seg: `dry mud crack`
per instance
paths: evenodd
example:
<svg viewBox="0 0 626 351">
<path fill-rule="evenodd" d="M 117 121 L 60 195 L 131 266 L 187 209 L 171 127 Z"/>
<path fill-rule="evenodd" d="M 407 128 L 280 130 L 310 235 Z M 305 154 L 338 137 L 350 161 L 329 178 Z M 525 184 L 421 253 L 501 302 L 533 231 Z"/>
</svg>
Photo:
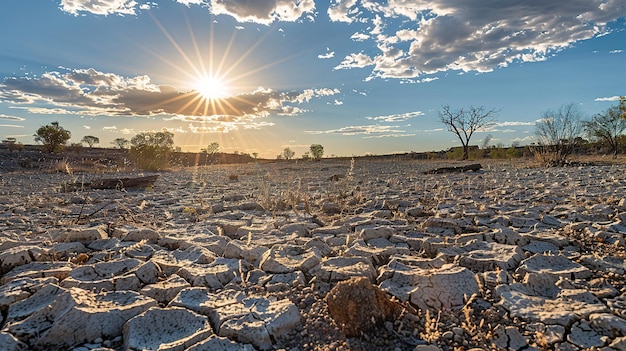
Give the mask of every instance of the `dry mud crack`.
<svg viewBox="0 0 626 351">
<path fill-rule="evenodd" d="M 626 217 L 626 165 L 597 165 L 549 169 L 487 161 L 478 172 L 427 174 L 432 168 L 464 166 L 456 163 L 325 160 L 321 162 L 276 163 L 202 167 L 161 173 L 153 188 L 146 190 L 98 190 L 59 192 L 60 184 L 95 177 L 89 174 L 0 173 L 0 350 L 457 350 L 626 350 L 626 286 L 624 280 Z M 339 282 L 344 287 L 364 276 L 379 296 L 387 296 L 394 309 L 393 318 L 357 325 L 339 325 L 328 310 L 326 297 Z M 367 308 L 351 306 L 368 319 Z M 341 332 L 348 329 L 359 336 L 347 338 Z M 129 178 L 140 174 L 119 174 Z"/>
</svg>

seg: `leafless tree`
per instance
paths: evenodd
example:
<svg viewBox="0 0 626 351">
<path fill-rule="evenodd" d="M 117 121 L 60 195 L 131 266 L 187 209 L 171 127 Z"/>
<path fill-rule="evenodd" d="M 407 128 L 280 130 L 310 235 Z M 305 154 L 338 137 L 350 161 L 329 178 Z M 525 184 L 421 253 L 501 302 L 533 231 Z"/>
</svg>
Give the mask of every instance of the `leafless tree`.
<svg viewBox="0 0 626 351">
<path fill-rule="evenodd" d="M 592 138 L 609 146 L 614 156 L 617 155 L 619 150 L 619 137 L 626 129 L 626 119 L 621 118 L 622 112 L 618 106 L 609 107 L 604 113 L 594 115 L 591 120 L 583 122 L 583 124 L 588 135 Z"/>
<path fill-rule="evenodd" d="M 478 107 L 471 106 L 467 108 L 461 108 L 456 110 L 452 110 L 449 105 L 444 105 L 439 113 L 439 119 L 447 128 L 451 132 L 457 136 L 461 142 L 463 149 L 463 160 L 469 159 L 469 142 L 474 133 L 482 128 L 492 125 L 495 121 L 495 117 L 499 110 L 493 109 L 487 110 L 484 106 Z"/>
<path fill-rule="evenodd" d="M 572 154 L 574 150 L 583 140 L 581 137 L 583 130 L 583 112 L 577 104 L 570 103 L 561 106 L 556 110 L 548 110 L 543 113 L 540 119 L 536 124 L 536 129 L 537 145 L 532 148 L 535 155 L 547 166 L 561 166 L 565 164 L 568 157 Z"/>
</svg>

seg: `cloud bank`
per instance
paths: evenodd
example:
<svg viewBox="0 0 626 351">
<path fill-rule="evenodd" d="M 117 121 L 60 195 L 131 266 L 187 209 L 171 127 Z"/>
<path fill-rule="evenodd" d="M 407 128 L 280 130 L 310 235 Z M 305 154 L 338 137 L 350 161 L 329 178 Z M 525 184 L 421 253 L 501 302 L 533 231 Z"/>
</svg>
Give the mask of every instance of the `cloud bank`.
<svg viewBox="0 0 626 351">
<path fill-rule="evenodd" d="M 611 30 L 609 24 L 626 16 L 626 6 L 622 0 L 570 0 L 565 3 L 539 0 L 517 1 L 491 0 L 469 0 L 460 2 L 456 0 L 389 0 L 385 2 L 370 0 L 331 0 L 327 12 L 330 21 L 351 24 L 358 30 L 350 37 L 354 44 L 352 52 L 339 61 L 335 69 L 367 68 L 371 70 L 369 79 L 378 78 L 409 79 L 451 70 L 466 72 L 486 72 L 515 63 L 542 61 L 578 42 L 607 34 Z M 239 22 L 249 22 L 267 25 L 279 21 L 284 22 L 313 21 L 317 15 L 315 0 L 174 0 L 185 6 L 202 6 L 215 15 L 229 15 Z M 121 15 L 136 15 L 139 9 L 143 10 L 159 5 L 150 1 L 120 0 L 61 0 L 60 9 L 70 14 Z M 330 52 L 319 58 L 333 58 Z"/>
<path fill-rule="evenodd" d="M 610 31 L 608 24 L 626 15 L 626 6 L 622 0 L 572 0 L 565 3 L 537 0 L 523 1 L 497 1 L 469 0 L 461 2 L 454 0 L 390 0 L 385 3 L 369 0 L 336 0 L 327 11 L 332 21 L 366 23 L 362 32 L 352 35 L 353 40 L 377 47 L 376 52 L 365 54 L 360 51 L 347 55 L 336 68 L 341 69 L 372 67 L 372 76 L 383 78 L 411 78 L 451 70 L 485 72 L 517 62 L 531 62 L 545 60 L 555 53 L 580 41 L 603 35 Z"/>
<path fill-rule="evenodd" d="M 226 122 L 249 120 L 273 114 L 287 116 L 296 115 L 307 111 L 300 106 L 316 98 L 337 95 L 340 90 L 327 88 L 283 92 L 261 88 L 249 93 L 245 93 L 216 100 L 206 100 L 196 91 L 180 91 L 170 85 L 155 85 L 148 76 L 126 77 L 111 73 L 104 73 L 91 68 L 48 72 L 38 77 L 8 77 L 0 85 L 0 101 L 21 106 L 32 113 L 43 114 L 67 114 L 127 116 L 145 116 L 164 115 L 192 121 L 213 121 L 220 120 Z M 16 119 L 5 116 L 4 119 Z"/>
<path fill-rule="evenodd" d="M 175 1 L 186 6 L 196 5 L 205 6 L 215 15 L 223 14 L 231 16 L 239 22 L 250 22 L 268 25 L 276 21 L 293 22 L 307 16 L 314 16 L 315 4 L 314 0 L 210 0 L 177 0 Z M 75 16 L 84 14 L 103 15 L 137 15 L 137 9 L 146 10 L 159 5 L 146 1 L 141 4 L 133 0 L 61 0 L 60 9 Z"/>
</svg>

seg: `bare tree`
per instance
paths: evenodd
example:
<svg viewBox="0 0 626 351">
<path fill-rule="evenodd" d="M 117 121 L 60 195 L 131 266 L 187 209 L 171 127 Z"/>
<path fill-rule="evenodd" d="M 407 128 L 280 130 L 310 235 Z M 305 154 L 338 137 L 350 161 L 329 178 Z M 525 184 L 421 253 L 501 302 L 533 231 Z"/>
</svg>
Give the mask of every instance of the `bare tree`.
<svg viewBox="0 0 626 351">
<path fill-rule="evenodd" d="M 540 119 L 536 124 L 536 129 L 537 145 L 532 148 L 534 154 L 547 166 L 561 166 L 565 164 L 568 157 L 583 140 L 581 137 L 583 130 L 583 112 L 577 104 L 569 103 L 556 110 L 548 110 L 543 113 Z"/>
<path fill-rule="evenodd" d="M 463 154 L 462 159 L 466 161 L 469 157 L 469 142 L 474 133 L 482 128 L 492 125 L 495 121 L 495 115 L 500 111 L 495 109 L 487 110 L 484 106 L 478 107 L 471 106 L 468 108 L 461 108 L 456 110 L 452 110 L 449 105 L 444 105 L 439 113 L 440 122 L 444 124 L 450 132 L 454 133 L 460 139 L 463 149 Z"/>
<path fill-rule="evenodd" d="M 588 135 L 600 142 L 607 144 L 610 148 L 614 156 L 617 155 L 619 150 L 619 137 L 626 129 L 626 119 L 621 118 L 622 112 L 619 106 L 614 106 L 609 108 L 603 113 L 594 115 L 590 121 L 583 122 L 583 125 Z"/>
</svg>

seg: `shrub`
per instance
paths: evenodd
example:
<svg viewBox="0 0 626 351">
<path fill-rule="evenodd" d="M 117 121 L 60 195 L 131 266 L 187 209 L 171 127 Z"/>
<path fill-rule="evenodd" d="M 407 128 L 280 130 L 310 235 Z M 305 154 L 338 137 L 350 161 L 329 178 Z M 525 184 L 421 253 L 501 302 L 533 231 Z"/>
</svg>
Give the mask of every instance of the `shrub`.
<svg viewBox="0 0 626 351">
<path fill-rule="evenodd" d="M 34 136 L 35 141 L 43 144 L 45 150 L 51 153 L 56 152 L 61 152 L 64 146 L 71 137 L 71 132 L 67 130 L 60 126 L 58 122 L 53 122 L 49 125 L 46 125 L 39 128 Z"/>
<path fill-rule="evenodd" d="M 173 133 L 165 131 L 159 132 L 142 132 L 131 139 L 131 143 L 130 156 L 139 167 L 145 170 L 154 171 L 166 169 L 169 167 L 169 158 L 174 148 Z"/>
</svg>

